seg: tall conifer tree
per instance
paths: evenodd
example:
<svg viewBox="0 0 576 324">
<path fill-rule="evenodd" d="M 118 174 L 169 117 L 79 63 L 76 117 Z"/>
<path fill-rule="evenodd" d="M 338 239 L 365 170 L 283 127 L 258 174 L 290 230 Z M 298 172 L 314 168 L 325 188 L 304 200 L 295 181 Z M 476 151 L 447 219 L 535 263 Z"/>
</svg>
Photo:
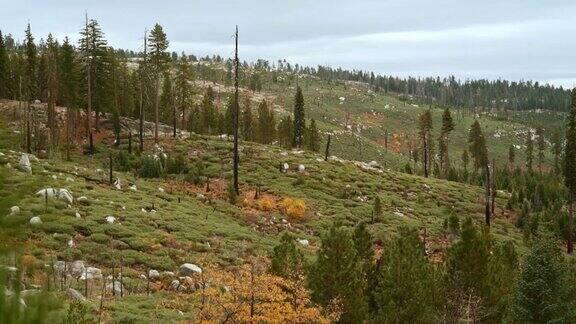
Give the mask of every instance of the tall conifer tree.
<svg viewBox="0 0 576 324">
<path fill-rule="evenodd" d="M 573 251 L 573 212 L 574 198 L 576 194 L 576 89 L 572 89 L 572 100 L 571 109 L 568 118 L 568 122 L 566 134 L 566 144 L 564 150 L 564 166 L 563 170 L 565 186 L 568 188 L 568 204 L 569 208 L 568 222 L 566 231 L 567 235 L 567 252 L 572 255 Z"/>
<path fill-rule="evenodd" d="M 300 148 L 303 143 L 305 128 L 305 119 L 304 100 L 301 88 L 297 86 L 295 97 L 294 108 L 294 124 L 293 131 L 294 129 L 293 147 Z"/>
<path fill-rule="evenodd" d="M 149 57 L 150 69 L 152 73 L 154 88 L 155 92 L 154 99 L 154 109 L 155 119 L 154 137 L 156 142 L 158 142 L 158 127 L 160 115 L 159 109 L 160 99 L 160 87 L 162 75 L 167 68 L 170 58 L 167 50 L 169 43 L 163 29 L 159 24 L 155 24 L 149 35 L 148 39 Z"/>
</svg>

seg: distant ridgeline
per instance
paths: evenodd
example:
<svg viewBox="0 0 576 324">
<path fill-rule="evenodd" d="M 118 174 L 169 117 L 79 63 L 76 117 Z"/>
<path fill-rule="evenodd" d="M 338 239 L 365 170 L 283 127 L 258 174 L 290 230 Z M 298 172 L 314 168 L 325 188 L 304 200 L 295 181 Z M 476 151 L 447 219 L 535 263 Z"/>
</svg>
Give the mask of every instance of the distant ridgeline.
<svg viewBox="0 0 576 324">
<path fill-rule="evenodd" d="M 505 80 L 488 80 L 484 79 L 460 81 L 453 76 L 446 78 L 435 77 L 418 78 L 410 77 L 406 79 L 397 77 L 376 75 L 372 72 L 366 72 L 359 70 L 352 71 L 320 66 L 312 72 L 322 79 L 330 80 L 339 79 L 369 83 L 377 91 L 393 92 L 404 96 L 400 98 L 426 103 L 432 103 L 457 107 L 478 107 L 517 110 L 533 110 L 538 109 L 558 111 L 568 111 L 570 104 L 570 90 L 530 81 L 513 82 Z"/>
<path fill-rule="evenodd" d="M 311 67 L 291 64 L 285 60 L 275 62 L 259 59 L 251 63 L 243 62 L 240 72 L 240 84 L 258 92 L 266 82 L 277 82 L 281 72 L 292 74 L 304 74 L 314 76 L 325 81 L 353 81 L 367 83 L 373 91 L 397 94 L 400 100 L 424 104 L 431 104 L 461 108 L 473 108 L 511 110 L 548 110 L 562 112 L 568 111 L 570 103 L 570 90 L 548 84 L 530 81 L 517 81 L 479 79 L 462 81 L 452 76 L 445 78 L 435 77 L 417 78 L 413 77 L 403 78 L 382 75 L 360 70 L 348 70 L 323 66 Z M 232 59 L 225 59 L 218 55 L 199 57 L 171 52 L 168 59 L 175 64 L 179 57 L 185 56 L 191 62 L 215 63 L 221 65 L 216 67 L 205 64 L 198 64 L 192 68 L 192 72 L 201 79 L 212 81 L 223 81 L 227 84 L 231 84 L 232 70 Z M 120 60 L 131 61 L 140 59 L 143 54 L 134 51 L 109 47 L 101 34 L 104 46 Z M 3 36 L 5 50 L 11 54 L 24 54 L 26 49 L 25 44 L 15 41 L 12 34 Z M 38 48 L 41 53 L 47 45 L 41 38 Z M 14 88 L 10 97 L 16 97 L 16 80 L 12 80 Z M 12 59 L 12 65 L 18 65 L 18 59 Z"/>
</svg>

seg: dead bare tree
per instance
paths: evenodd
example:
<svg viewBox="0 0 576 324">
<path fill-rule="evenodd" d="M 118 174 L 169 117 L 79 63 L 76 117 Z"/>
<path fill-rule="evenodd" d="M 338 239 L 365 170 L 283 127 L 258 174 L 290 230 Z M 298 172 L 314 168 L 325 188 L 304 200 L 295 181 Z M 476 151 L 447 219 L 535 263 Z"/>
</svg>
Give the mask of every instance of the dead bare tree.
<svg viewBox="0 0 576 324">
<path fill-rule="evenodd" d="M 233 183 L 234 189 L 237 195 L 239 195 L 238 174 L 239 163 L 238 146 L 238 123 L 239 117 L 238 78 L 239 67 L 238 50 L 238 26 L 236 26 L 235 37 L 235 67 L 234 65 L 235 73 L 234 86 L 235 90 L 234 95 L 234 143 L 233 170 Z"/>
</svg>

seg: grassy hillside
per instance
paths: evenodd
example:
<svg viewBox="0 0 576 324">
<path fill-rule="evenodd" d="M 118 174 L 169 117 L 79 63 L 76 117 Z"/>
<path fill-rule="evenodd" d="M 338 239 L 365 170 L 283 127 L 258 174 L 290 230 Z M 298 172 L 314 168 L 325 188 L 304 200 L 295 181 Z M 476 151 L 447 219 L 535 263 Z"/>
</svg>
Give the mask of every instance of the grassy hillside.
<svg viewBox="0 0 576 324">
<path fill-rule="evenodd" d="M 241 263 L 244 257 L 253 254 L 268 254 L 277 242 L 282 231 L 291 231 L 297 238 L 310 240 L 308 246 L 301 247 L 309 258 L 319 246 L 319 236 L 337 219 L 350 226 L 366 220 L 378 243 L 394 235 L 399 226 L 408 225 L 420 228 L 430 259 L 441 259 L 450 240 L 442 226 L 448 216 L 454 214 L 461 218 L 471 214 L 479 224 L 483 222 L 483 188 L 454 182 L 420 177 L 333 157 L 326 162 L 320 155 L 245 142 L 241 144 L 240 169 L 241 194 L 236 204 L 230 204 L 227 193 L 228 180 L 231 175 L 231 142 L 214 137 L 193 135 L 185 139 L 164 138 L 158 146 L 147 143 L 148 154 L 167 155 L 169 159 L 182 156 L 184 160 L 179 169 L 203 170 L 196 173 L 203 179 L 209 179 L 209 192 L 206 183 L 195 184 L 184 175 L 172 174 L 157 178 L 141 178 L 136 170 L 141 158 L 133 154 L 122 166 L 126 171 L 114 171 L 114 178 L 120 178 L 120 190 L 108 183 L 108 165 L 109 149 L 103 143 L 98 147 L 99 153 L 92 157 L 74 154 L 71 162 L 58 158 L 33 160 L 32 175 L 16 170 L 20 156 L 17 137 L 6 123 L 1 123 L 2 136 L 0 161 L 2 182 L 0 201 L 3 220 L 24 230 L 19 236 L 10 236 L 10 241 L 23 244 L 25 253 L 37 264 L 49 264 L 55 260 L 83 260 L 88 264 L 102 269 L 105 275 L 114 273 L 122 263 L 129 298 L 106 300 L 105 312 L 109 317 L 148 320 L 154 316 L 165 321 L 194 318 L 194 312 L 186 303 L 166 308 L 173 296 L 160 286 L 150 298 L 145 295 L 146 280 L 140 277 L 150 269 L 176 271 L 181 263 L 190 262 L 203 266 L 212 263 L 228 266 Z M 374 103 L 363 103 L 354 108 L 354 118 L 368 115 L 361 109 L 374 105 L 379 120 L 362 133 L 376 155 L 383 151 L 375 143 L 382 126 L 407 125 L 419 109 L 383 96 L 376 96 Z M 506 197 L 502 194 L 497 197 L 497 207 L 492 232 L 498 240 L 511 240 L 523 250 L 522 236 L 513 224 L 515 214 L 505 209 Z M 68 189 L 76 200 L 71 204 L 34 195 L 38 190 L 51 187 Z M 336 143 L 333 153 L 340 156 L 356 156 L 354 151 L 345 149 L 345 133 Z M 301 215 L 287 210 L 290 204 L 287 198 L 304 200 L 305 210 Z M 372 205 L 377 194 L 383 202 L 383 217 L 372 220 Z M 326 99 L 327 118 L 337 118 L 342 111 L 338 104 Z M 12 205 L 19 205 L 21 212 L 15 215 L 5 216 Z M 469 117 L 464 117 L 456 132 L 464 132 Z M 34 216 L 40 217 L 43 224 L 31 225 L 28 221 Z M 124 144 L 111 152 L 115 156 L 127 148 Z M 364 94 L 349 96 L 351 102 L 360 101 Z M 335 124 L 327 122 L 322 125 L 327 130 L 335 130 Z M 285 162 L 290 166 L 286 173 L 279 171 Z M 310 109 L 312 117 L 322 113 L 317 109 Z M 463 140 L 454 136 L 456 145 L 463 146 Z M 91 287 L 92 298 L 96 297 L 98 287 Z M 27 279 L 40 284 L 42 276 Z M 73 283 L 79 290 L 83 289 L 82 282 Z M 114 223 L 107 222 L 106 216 L 114 216 Z M 397 106 L 393 110 L 384 108 L 385 104 Z M 253 199 L 258 187 L 259 199 Z M 115 168 L 121 167 L 115 158 Z M 501 125 L 493 121 L 495 129 Z M 95 299 L 92 307 L 99 307 Z M 86 201 L 77 200 L 84 195 Z"/>
</svg>

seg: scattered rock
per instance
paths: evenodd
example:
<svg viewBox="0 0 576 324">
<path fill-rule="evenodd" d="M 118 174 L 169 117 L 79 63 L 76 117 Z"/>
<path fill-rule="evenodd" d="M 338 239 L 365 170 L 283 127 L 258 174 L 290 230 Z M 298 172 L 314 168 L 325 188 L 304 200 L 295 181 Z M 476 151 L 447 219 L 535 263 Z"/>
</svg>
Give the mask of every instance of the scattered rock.
<svg viewBox="0 0 576 324">
<path fill-rule="evenodd" d="M 306 239 L 297 239 L 297 242 L 302 245 L 304 246 L 308 246 L 309 245 L 309 241 Z"/>
<path fill-rule="evenodd" d="M 180 288 L 180 284 L 179 280 L 176 280 L 176 279 L 172 281 L 170 285 L 170 289 L 174 290 L 178 290 L 179 286 Z"/>
<path fill-rule="evenodd" d="M 73 202 L 73 197 L 70 192 L 66 189 L 60 189 L 60 191 L 58 193 L 58 198 L 68 203 L 68 204 L 72 204 Z"/>
<path fill-rule="evenodd" d="M 53 188 L 45 188 L 40 190 L 35 194 L 38 196 L 46 198 L 57 198 L 66 202 L 69 204 L 73 204 L 73 197 L 70 192 L 66 189 L 60 189 L 60 190 Z"/>
<path fill-rule="evenodd" d="M 203 202 L 207 200 L 206 199 L 205 195 L 201 194 L 203 193 L 198 193 L 196 196 L 197 199 Z"/>
<path fill-rule="evenodd" d="M 20 208 L 17 206 L 12 206 L 10 209 L 10 215 L 14 215 L 19 213 L 20 212 Z"/>
<path fill-rule="evenodd" d="M 107 216 L 106 218 L 106 222 L 110 224 L 114 223 L 116 219 L 114 216 Z"/>
<path fill-rule="evenodd" d="M 137 191 L 137 188 L 135 184 L 129 186 L 129 190 L 136 191 Z"/>
<path fill-rule="evenodd" d="M 83 205 L 89 205 L 89 201 L 87 197 L 85 196 L 81 196 L 77 198 L 77 202 Z"/>
<path fill-rule="evenodd" d="M 282 168 L 282 172 L 287 172 L 289 168 L 289 164 L 287 163 L 283 163 Z"/>
<path fill-rule="evenodd" d="M 395 215 L 399 217 L 403 217 L 406 216 L 402 213 L 398 211 L 395 211 L 394 214 Z"/>
<path fill-rule="evenodd" d="M 69 288 L 67 291 L 67 296 L 72 299 L 77 300 L 85 301 L 86 299 L 80 292 L 72 288 Z"/>
<path fill-rule="evenodd" d="M 77 261 L 73 261 L 70 266 L 70 273 L 75 277 L 80 277 L 85 273 L 86 269 L 84 265 L 84 262 L 80 260 L 75 260 Z"/>
<path fill-rule="evenodd" d="M 89 280 L 98 279 L 102 279 L 103 276 L 102 275 L 101 269 L 94 267 L 87 267 L 84 274 L 80 277 L 80 280 L 86 280 L 86 278 Z"/>
<path fill-rule="evenodd" d="M 31 218 L 29 222 L 30 222 L 31 225 L 37 225 L 42 224 L 42 221 L 40 217 L 39 216 L 35 216 Z"/>
<path fill-rule="evenodd" d="M 373 160 L 374 161 L 370 161 L 368 164 L 368 166 L 375 168 L 379 168 L 381 167 L 379 163 L 378 162 Z"/>
<path fill-rule="evenodd" d="M 78 212 L 76 212 L 75 215 L 76 218 L 81 218 L 81 214 Z"/>
<path fill-rule="evenodd" d="M 120 178 L 116 178 L 116 180 L 114 182 L 114 187 L 119 190 L 123 189 L 122 188 L 122 186 Z"/>
<path fill-rule="evenodd" d="M 157 270 L 151 269 L 150 269 L 148 273 L 148 277 L 153 280 L 160 278 L 160 274 Z"/>
<path fill-rule="evenodd" d="M 107 284 L 105 290 L 109 292 L 113 292 L 115 295 L 119 295 L 126 289 L 122 289 L 124 288 L 121 284 L 120 282 L 115 280 L 115 281 L 112 282 Z"/>
<path fill-rule="evenodd" d="M 31 173 L 32 171 L 30 160 L 28 154 L 24 153 L 21 156 L 18 167 L 19 169 L 20 170 L 24 172 Z"/>
<path fill-rule="evenodd" d="M 189 263 L 185 263 L 181 265 L 179 269 L 179 275 L 182 276 L 189 276 L 193 274 L 200 274 L 202 273 L 202 269 L 198 266 L 194 264 Z"/>
<path fill-rule="evenodd" d="M 173 277 L 175 276 L 174 272 L 168 271 L 163 271 L 161 275 L 164 277 Z"/>
<path fill-rule="evenodd" d="M 164 193 L 165 191 L 163 188 L 159 187 L 158 190 L 159 192 Z"/>
<path fill-rule="evenodd" d="M 73 239 L 70 239 L 67 244 L 69 248 L 71 248 L 75 247 L 75 243 Z"/>
<path fill-rule="evenodd" d="M 298 167 L 298 171 L 302 173 L 303 172 L 304 172 L 306 168 L 305 167 L 303 164 L 299 164 Z"/>
</svg>

